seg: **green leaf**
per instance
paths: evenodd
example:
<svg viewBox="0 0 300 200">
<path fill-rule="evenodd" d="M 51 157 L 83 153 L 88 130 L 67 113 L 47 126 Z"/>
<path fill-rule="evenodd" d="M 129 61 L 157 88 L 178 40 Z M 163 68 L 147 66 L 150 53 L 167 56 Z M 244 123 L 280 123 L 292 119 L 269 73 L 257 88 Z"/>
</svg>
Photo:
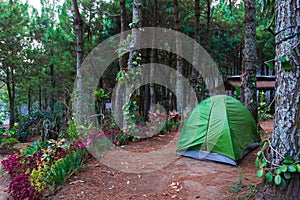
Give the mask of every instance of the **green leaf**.
<svg viewBox="0 0 300 200">
<path fill-rule="evenodd" d="M 263 169 L 261 169 L 257 171 L 256 175 L 258 178 L 262 178 L 263 177 L 263 173 L 264 173 Z"/>
<path fill-rule="evenodd" d="M 272 61 L 268 61 L 270 62 L 265 62 L 265 63 L 270 69 L 274 70 L 275 68 L 274 62 Z"/>
<path fill-rule="evenodd" d="M 293 51 L 292 50 L 291 55 L 294 57 L 296 57 L 296 53 Z"/>
<path fill-rule="evenodd" d="M 277 185 L 280 185 L 281 181 L 281 179 L 282 179 L 280 175 L 276 175 L 274 179 L 274 183 Z"/>
<path fill-rule="evenodd" d="M 296 165 L 297 171 L 298 172 L 300 173 L 300 164 L 298 164 Z"/>
<path fill-rule="evenodd" d="M 257 155 L 259 158 L 262 154 L 262 152 L 260 151 L 259 152 L 258 150 Z"/>
<path fill-rule="evenodd" d="M 271 173 L 270 172 L 266 173 L 265 177 L 266 181 L 266 182 L 271 183 L 273 179 L 273 177 Z"/>
<path fill-rule="evenodd" d="M 289 62 L 286 62 L 282 63 L 281 67 L 286 71 L 291 71 L 292 67 L 290 63 Z"/>
<path fill-rule="evenodd" d="M 281 169 L 279 168 L 277 168 L 275 173 L 277 174 L 275 175 L 279 175 L 281 173 Z"/>
<path fill-rule="evenodd" d="M 285 57 L 279 56 L 279 58 L 278 58 L 281 63 L 287 62 L 286 61 Z"/>
<path fill-rule="evenodd" d="M 280 168 L 280 169 L 282 172 L 286 172 L 287 170 L 287 165 L 282 165 Z"/>
<path fill-rule="evenodd" d="M 280 185 L 282 187 L 286 187 L 286 182 L 282 177 Z"/>
<path fill-rule="evenodd" d="M 286 164 L 293 164 L 294 163 L 294 159 L 290 157 L 284 157 L 283 163 L 284 162 Z"/>
<path fill-rule="evenodd" d="M 264 168 L 267 164 L 267 163 L 263 158 L 262 164 L 261 162 L 260 168 Z"/>
<path fill-rule="evenodd" d="M 284 178 L 286 179 L 290 179 L 292 177 L 291 174 L 292 173 L 286 172 L 284 174 Z"/>
<path fill-rule="evenodd" d="M 257 157 L 255 161 L 255 165 L 258 169 L 259 165 L 259 158 Z"/>
<path fill-rule="evenodd" d="M 260 145 L 262 147 L 266 147 L 264 146 L 269 143 L 268 142 L 267 140 L 263 140 Z"/>
<path fill-rule="evenodd" d="M 288 171 L 291 172 L 296 172 L 297 170 L 295 166 L 296 165 L 292 165 L 288 166 Z"/>
</svg>

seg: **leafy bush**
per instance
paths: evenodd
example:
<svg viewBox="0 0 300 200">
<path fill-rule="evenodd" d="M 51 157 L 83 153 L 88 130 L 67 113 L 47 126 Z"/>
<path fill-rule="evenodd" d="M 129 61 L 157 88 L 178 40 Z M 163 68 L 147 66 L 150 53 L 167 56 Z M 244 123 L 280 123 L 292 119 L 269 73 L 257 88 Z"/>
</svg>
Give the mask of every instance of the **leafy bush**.
<svg viewBox="0 0 300 200">
<path fill-rule="evenodd" d="M 58 185 L 64 183 L 66 179 L 76 171 L 82 164 L 85 158 L 85 153 L 86 155 L 85 149 L 76 149 L 65 157 L 56 161 L 52 167 L 45 173 L 47 173 L 47 177 L 43 179 L 44 181 L 50 185 Z"/>
<path fill-rule="evenodd" d="M 10 156 L 5 160 L 2 161 L 2 164 L 6 170 L 7 170 L 11 177 L 8 193 L 15 199 L 34 199 L 32 200 L 38 199 L 41 197 L 41 193 L 38 192 L 30 183 L 30 175 L 33 170 L 38 168 L 37 167 L 42 155 L 40 152 L 36 153 L 31 156 L 26 157 L 25 155 L 22 155 L 20 151 L 17 151 L 16 153 Z"/>
<path fill-rule="evenodd" d="M 46 143 L 34 141 L 32 146 L 28 146 L 24 149 L 20 151 L 17 151 L 2 162 L 3 167 L 7 170 L 10 177 L 9 191 L 7 192 L 15 199 L 41 199 L 47 188 L 49 188 L 45 180 L 49 180 L 54 184 L 63 183 L 58 180 L 66 181 L 64 180 L 70 175 L 82 164 L 85 157 L 85 149 L 81 149 L 84 147 L 80 140 L 74 139 L 71 144 L 66 144 L 65 139 L 60 139 L 56 140 L 50 140 Z"/>
<path fill-rule="evenodd" d="M 178 123 L 180 122 L 176 122 L 172 120 L 170 121 L 166 121 L 162 130 L 160 131 L 163 133 L 165 133 L 176 130 L 178 129 L 180 124 Z"/>
<path fill-rule="evenodd" d="M 15 138 L 0 138 L 0 146 L 1 150 L 3 148 L 7 149 L 5 148 L 12 148 L 14 144 L 16 144 L 20 142 Z"/>
<path fill-rule="evenodd" d="M 9 152 L 13 151 L 13 146 L 19 142 L 16 138 L 12 137 L 14 135 L 13 131 L 10 131 L 4 128 L 5 127 L 0 127 L 0 149 L 2 154 L 11 153 Z"/>
<path fill-rule="evenodd" d="M 9 190 L 8 193 L 15 199 L 24 199 L 37 200 L 41 198 L 41 194 L 39 194 L 31 184 L 29 179 L 30 175 L 22 173 L 18 176 L 12 178 L 9 186 Z"/>
<path fill-rule="evenodd" d="M 258 112 L 259 120 L 261 121 L 269 119 L 273 119 L 275 117 L 270 113 L 271 111 L 270 106 L 272 105 L 266 102 L 266 94 L 263 92 L 259 92 L 259 97 L 258 95 L 259 100 L 258 107 Z"/>
<path fill-rule="evenodd" d="M 64 129 L 65 116 L 64 113 L 64 108 L 61 102 L 58 102 L 54 104 L 54 108 L 52 112 L 52 110 L 47 110 L 43 111 L 38 109 L 32 112 L 28 115 L 23 117 L 20 121 L 19 126 L 17 129 L 16 133 L 16 137 L 20 142 L 26 141 L 28 136 L 32 135 L 41 134 L 43 140 L 52 139 L 57 139 L 60 132 L 66 131 Z"/>
</svg>

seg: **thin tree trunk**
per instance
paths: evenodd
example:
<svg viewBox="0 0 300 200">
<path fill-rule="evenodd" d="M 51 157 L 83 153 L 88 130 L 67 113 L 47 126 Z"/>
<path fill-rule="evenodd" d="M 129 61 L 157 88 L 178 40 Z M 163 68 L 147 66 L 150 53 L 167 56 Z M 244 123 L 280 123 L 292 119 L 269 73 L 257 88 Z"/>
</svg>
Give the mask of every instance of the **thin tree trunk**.
<svg viewBox="0 0 300 200">
<path fill-rule="evenodd" d="M 55 77 L 54 70 L 54 66 L 51 62 L 50 67 L 50 76 L 51 88 L 51 92 L 50 107 L 52 112 L 54 111 L 54 107 L 55 99 L 54 94 L 55 96 L 55 82 L 54 75 Z M 53 54 L 52 49 L 51 51 L 52 53 L 50 54 Z"/>
<path fill-rule="evenodd" d="M 48 100 L 47 90 L 45 86 L 43 94 L 44 96 L 44 110 L 47 110 L 48 107 L 48 103 L 47 98 Z"/>
<path fill-rule="evenodd" d="M 183 111 L 182 105 L 183 101 L 183 85 L 182 81 L 183 77 L 183 61 L 181 57 L 178 55 L 182 55 L 182 46 L 181 42 L 182 42 L 179 37 L 179 34 L 176 33 L 175 38 L 176 36 L 176 55 L 177 53 L 176 60 L 177 69 L 176 86 L 176 94 L 177 102 L 176 100 L 177 108 L 177 112 L 182 113 Z M 174 12 L 174 19 L 175 29 L 176 31 L 180 31 L 180 24 L 178 6 L 178 0 L 173 0 Z"/>
<path fill-rule="evenodd" d="M 72 0 L 75 14 L 75 18 L 74 23 L 75 24 L 77 43 L 76 41 L 77 60 L 76 64 L 77 76 L 77 91 L 78 99 L 76 107 L 77 105 L 77 122 L 79 125 L 83 125 L 84 123 L 84 117 L 83 117 L 81 112 L 83 108 L 83 88 L 81 68 L 81 63 L 83 59 L 83 21 L 80 14 L 77 3 L 77 0 Z"/>
<path fill-rule="evenodd" d="M 126 4 L 126 0 L 120 0 L 120 19 L 121 35 L 120 42 L 124 42 L 126 39 L 126 35 L 125 37 L 124 31 L 128 30 L 127 29 L 127 27 L 126 16 L 127 12 L 125 4 Z M 119 63 L 120 71 L 121 69 L 126 67 L 126 61 L 124 56 L 123 56 L 119 59 Z"/>
<path fill-rule="evenodd" d="M 245 34 L 244 43 L 245 41 L 244 50 L 244 54 L 243 69 L 241 91 L 241 100 L 251 113 L 256 121 L 258 120 L 257 113 L 257 101 L 256 78 L 256 64 L 257 60 L 256 45 L 256 0 L 244 0 L 245 6 L 245 17 L 244 21 L 245 27 Z"/>
<path fill-rule="evenodd" d="M 299 66 L 300 62 L 299 33 L 300 24 L 298 18 L 300 15 L 300 2 L 296 0 L 287 1 L 283 0 L 275 0 L 276 16 L 276 31 L 278 34 L 276 37 L 276 56 L 275 58 L 276 80 L 275 112 L 274 131 L 272 135 L 272 147 L 270 153 L 270 162 L 276 164 L 282 164 L 283 160 L 282 156 L 285 157 L 292 157 L 299 155 L 300 147 L 300 104 L 299 100 L 300 96 L 300 70 Z M 287 186 L 284 188 L 270 184 L 266 185 L 260 198 L 265 199 L 280 200 L 278 199 L 290 200 L 299 199 L 300 195 L 299 184 L 300 186 L 300 176 L 297 172 L 292 174 L 292 179 L 287 182 Z M 291 60 L 286 64 L 290 64 L 292 70 L 284 69 L 283 63 L 279 61 L 279 56 L 283 57 L 287 57 Z M 298 156 L 298 161 L 300 160 Z"/>
<path fill-rule="evenodd" d="M 155 80 L 153 80 L 155 76 L 154 65 L 155 64 L 152 64 L 157 62 L 157 49 L 153 49 L 155 48 L 151 49 L 151 53 L 150 58 L 151 67 L 149 77 L 150 75 L 150 81 L 152 82 Z M 150 112 L 154 113 L 155 111 L 155 105 L 156 101 L 155 96 L 155 85 L 152 83 L 150 83 Z M 153 14 L 154 26 L 155 28 L 157 25 L 157 0 L 154 0 L 154 5 L 153 10 L 154 16 Z M 155 40 L 154 42 L 156 36 L 154 31 L 152 39 L 152 43 L 154 44 Z M 151 45 L 153 46 L 155 45 Z"/>
<path fill-rule="evenodd" d="M 14 95 L 12 89 L 11 81 L 10 78 L 11 74 L 9 69 L 7 69 L 6 83 L 8 94 L 9 99 L 10 113 L 9 118 L 10 116 L 9 123 L 9 128 L 12 128 L 15 122 L 15 111 L 14 106 L 15 108 L 14 99 Z"/>
<path fill-rule="evenodd" d="M 41 85 L 39 85 L 39 89 L 38 98 L 39 105 L 39 109 L 42 110 L 42 90 Z"/>
<path fill-rule="evenodd" d="M 229 0 L 228 5 L 229 3 L 229 9 L 232 10 L 232 0 Z"/>
<path fill-rule="evenodd" d="M 211 0 L 206 0 L 207 11 L 206 14 L 206 32 L 207 30 L 206 35 L 206 49 L 208 49 L 208 47 L 210 39 L 210 29 L 211 13 Z"/>
<path fill-rule="evenodd" d="M 138 46 L 139 41 L 138 34 L 138 28 L 142 27 L 142 9 L 141 5 L 142 1 L 140 0 L 134 0 L 133 8 L 132 21 L 133 26 L 132 29 L 132 38 L 131 45 L 133 48 L 137 46 Z M 130 52 L 128 62 L 128 70 L 130 70 L 134 68 L 133 62 L 139 51 L 133 50 L 131 51 Z"/>
<path fill-rule="evenodd" d="M 122 127 L 123 127 L 122 111 L 122 100 L 124 97 L 124 93 L 121 88 L 123 88 L 119 86 L 117 86 L 116 89 L 116 93 L 114 105 L 114 109 L 113 110 L 115 115 L 118 119 L 115 120 L 120 123 L 117 124 Z M 127 13 L 125 3 L 126 5 L 126 0 L 120 0 L 120 7 L 121 11 L 120 16 L 120 21 L 121 33 L 120 42 L 124 42 L 126 40 L 124 32 L 127 29 L 126 14 Z M 121 71 L 124 67 L 125 69 L 127 64 L 126 62 L 126 58 L 124 55 L 120 58 L 119 59 L 119 67 Z"/>
<path fill-rule="evenodd" d="M 29 87 L 28 92 L 28 96 L 27 94 L 28 100 L 28 114 L 30 114 L 31 110 L 31 90 Z"/>
<path fill-rule="evenodd" d="M 198 88 L 200 87 L 202 89 L 204 86 L 201 83 L 203 82 L 197 83 L 198 77 L 197 79 L 196 74 L 197 76 L 195 68 L 198 64 L 199 62 L 199 58 L 200 50 L 199 50 L 197 45 L 194 46 L 193 55 L 194 53 L 193 59 L 192 78 L 192 86 L 196 94 L 198 101 L 202 101 L 200 100 L 203 99 L 203 91 L 197 89 L 197 84 L 201 84 Z M 194 30 L 195 28 L 194 40 L 198 43 L 200 43 L 200 5 L 200 0 L 195 0 L 194 11 L 195 9 L 195 21 Z"/>
</svg>

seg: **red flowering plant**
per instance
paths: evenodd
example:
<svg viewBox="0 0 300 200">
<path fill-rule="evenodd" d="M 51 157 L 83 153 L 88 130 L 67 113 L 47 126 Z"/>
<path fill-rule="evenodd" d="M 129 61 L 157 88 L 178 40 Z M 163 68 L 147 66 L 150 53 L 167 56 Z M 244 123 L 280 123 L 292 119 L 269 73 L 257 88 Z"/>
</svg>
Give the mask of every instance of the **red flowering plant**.
<svg viewBox="0 0 300 200">
<path fill-rule="evenodd" d="M 40 151 L 36 153 L 31 156 L 22 155 L 21 151 L 17 151 L 16 153 L 10 156 L 6 159 L 2 161 L 2 163 L 3 167 L 7 170 L 10 175 L 10 181 L 8 193 L 15 199 L 30 199 L 34 200 L 36 199 L 40 199 L 42 193 L 39 193 L 30 183 L 30 175 L 32 171 L 32 170 L 37 169 L 40 160 L 42 155 Z"/>
<path fill-rule="evenodd" d="M 47 188 L 49 188 L 45 180 L 49 176 L 48 172 L 60 161 L 66 157 L 70 154 L 74 154 L 77 149 L 81 149 L 83 145 L 81 141 L 75 138 L 69 145 L 64 138 L 60 138 L 56 140 L 48 140 L 45 146 L 40 145 L 35 141 L 32 146 L 28 146 L 24 149 L 20 151 L 17 151 L 6 159 L 2 161 L 2 165 L 8 172 L 10 176 L 10 181 L 8 193 L 15 199 L 31 199 L 29 200 L 41 199 L 45 193 Z"/>
</svg>

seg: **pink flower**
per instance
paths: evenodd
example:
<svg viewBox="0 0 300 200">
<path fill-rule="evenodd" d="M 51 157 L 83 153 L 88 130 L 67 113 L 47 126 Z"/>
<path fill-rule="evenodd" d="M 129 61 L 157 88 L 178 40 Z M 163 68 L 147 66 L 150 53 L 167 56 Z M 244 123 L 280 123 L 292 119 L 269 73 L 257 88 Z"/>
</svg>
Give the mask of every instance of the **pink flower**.
<svg viewBox="0 0 300 200">
<path fill-rule="evenodd" d="M 77 145 L 79 148 L 84 148 L 84 144 L 83 143 L 79 141 Z"/>
<path fill-rule="evenodd" d="M 90 146 L 92 142 L 92 141 L 93 140 L 89 139 L 88 138 L 86 146 L 89 147 L 90 147 Z"/>
<path fill-rule="evenodd" d="M 119 141 L 117 139 L 115 143 L 117 145 L 119 145 Z"/>
</svg>

